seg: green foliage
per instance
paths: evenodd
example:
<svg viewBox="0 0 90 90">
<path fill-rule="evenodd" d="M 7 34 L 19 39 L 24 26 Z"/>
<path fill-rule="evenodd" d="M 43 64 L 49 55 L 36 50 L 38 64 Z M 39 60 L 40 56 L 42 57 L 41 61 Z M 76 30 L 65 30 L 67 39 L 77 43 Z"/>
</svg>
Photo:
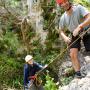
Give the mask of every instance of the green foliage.
<svg viewBox="0 0 90 90">
<path fill-rule="evenodd" d="M 45 63 L 49 63 L 53 60 L 54 60 L 57 55 L 58 55 L 58 51 L 50 51 L 52 52 L 48 52 L 45 57 Z"/>
<path fill-rule="evenodd" d="M 22 87 L 19 85 L 22 85 L 23 75 L 20 73 L 23 73 L 21 69 L 21 71 L 19 70 L 20 68 L 23 69 L 21 62 L 17 61 L 16 58 L 12 58 L 4 54 L 0 54 L 0 85 L 4 84 L 9 85 L 13 87 Z"/>
<path fill-rule="evenodd" d="M 55 5 L 55 0 L 51 0 L 51 5 Z"/>
<path fill-rule="evenodd" d="M 15 34 L 11 32 L 6 32 L 6 34 L 4 36 L 0 37 L 0 54 L 1 52 L 5 53 L 3 52 L 9 53 L 9 51 L 12 51 L 12 54 L 16 54 L 14 53 L 18 50 L 17 49 L 20 45 L 19 41 L 18 40 L 17 34 Z"/>
<path fill-rule="evenodd" d="M 89 0 L 73 0 L 75 1 L 73 2 L 78 4 L 79 3 L 86 7 L 90 10 L 90 6 L 89 8 L 90 4 L 88 1 Z"/>
<path fill-rule="evenodd" d="M 53 80 L 55 79 L 51 78 L 47 73 L 46 79 L 46 83 L 44 87 L 45 89 L 46 90 L 58 90 L 57 87 L 57 86 L 54 82 Z"/>
<path fill-rule="evenodd" d="M 55 6 L 55 0 L 49 0 L 51 1 L 47 4 L 43 4 L 47 7 L 44 7 L 42 6 L 45 13 L 43 14 L 44 20 L 44 30 L 47 30 L 48 32 L 48 34 L 46 42 L 45 41 L 47 52 L 51 51 L 53 48 L 54 50 L 53 45 L 54 43 L 55 45 L 55 39 L 56 41 L 59 37 L 59 35 L 55 28 L 56 12 L 54 12 Z"/>
<path fill-rule="evenodd" d="M 15 7 L 19 6 L 19 1 L 22 1 L 20 0 L 7 0 L 6 2 L 5 0 L 5 4 L 7 1 L 7 6 L 9 3 L 10 7 L 12 7 L 17 8 Z"/>
<path fill-rule="evenodd" d="M 43 63 L 41 64 L 45 64 L 48 63 L 46 64 L 50 63 L 53 59 L 54 61 L 54 58 L 57 56 L 58 52 L 58 51 L 53 50 L 50 52 L 46 52 L 42 50 L 41 51 L 41 47 L 34 49 L 32 53 L 33 53 L 34 57 L 34 59 L 38 62 Z"/>
<path fill-rule="evenodd" d="M 15 51 L 16 49 L 17 51 L 17 47 L 18 48 L 20 44 L 19 45 L 17 34 L 15 34 L 11 32 L 6 32 L 6 33 L 3 38 L 6 43 L 8 46 L 8 48 L 10 48 Z"/>
<path fill-rule="evenodd" d="M 10 86 L 13 87 L 20 88 L 22 86 L 23 82 L 23 73 L 22 75 L 23 71 L 22 73 L 23 69 L 23 63 L 22 61 L 17 59 L 19 57 L 15 56 L 17 55 L 17 50 L 20 46 L 21 45 L 19 41 L 18 40 L 17 34 L 13 33 L 14 32 L 9 31 L 11 27 L 8 27 L 8 29 L 4 35 L 3 34 L 1 38 L 0 36 L 0 85 L 1 85 L 5 84 Z M 21 68 L 21 72 L 20 70 Z"/>
</svg>

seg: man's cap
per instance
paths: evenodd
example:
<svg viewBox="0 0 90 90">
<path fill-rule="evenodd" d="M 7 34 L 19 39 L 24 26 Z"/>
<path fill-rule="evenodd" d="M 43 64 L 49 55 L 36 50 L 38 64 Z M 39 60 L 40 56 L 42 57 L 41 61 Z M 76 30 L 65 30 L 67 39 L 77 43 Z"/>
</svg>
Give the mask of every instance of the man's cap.
<svg viewBox="0 0 90 90">
<path fill-rule="evenodd" d="M 26 63 L 27 62 L 33 58 L 32 55 L 27 55 L 25 58 Z"/>
<path fill-rule="evenodd" d="M 65 1 L 63 0 L 56 0 L 56 3 L 59 4 L 63 3 Z"/>
</svg>

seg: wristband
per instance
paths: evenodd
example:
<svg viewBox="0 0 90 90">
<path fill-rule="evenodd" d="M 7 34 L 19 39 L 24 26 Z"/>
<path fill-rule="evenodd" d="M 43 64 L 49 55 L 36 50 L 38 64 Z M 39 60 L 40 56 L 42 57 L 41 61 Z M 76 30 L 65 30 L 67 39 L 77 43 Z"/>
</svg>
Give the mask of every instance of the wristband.
<svg viewBox="0 0 90 90">
<path fill-rule="evenodd" d="M 78 26 L 81 28 L 82 31 L 83 27 L 82 25 L 81 25 Z"/>
</svg>

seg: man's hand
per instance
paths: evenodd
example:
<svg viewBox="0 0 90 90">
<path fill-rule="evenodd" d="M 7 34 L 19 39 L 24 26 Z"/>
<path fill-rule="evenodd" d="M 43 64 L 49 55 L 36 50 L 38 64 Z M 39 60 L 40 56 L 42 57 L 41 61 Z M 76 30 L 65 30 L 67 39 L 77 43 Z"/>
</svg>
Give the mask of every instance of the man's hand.
<svg viewBox="0 0 90 90">
<path fill-rule="evenodd" d="M 65 42 L 68 44 L 71 42 L 71 39 L 67 36 L 66 35 L 63 31 L 62 29 L 60 33 Z"/>
<path fill-rule="evenodd" d="M 73 31 L 73 36 L 75 37 L 80 33 L 78 32 L 82 29 L 80 25 Z"/>
<path fill-rule="evenodd" d="M 47 64 L 42 68 L 46 68 L 48 65 Z"/>
<path fill-rule="evenodd" d="M 65 41 L 68 45 L 71 41 L 72 40 L 68 37 L 67 38 L 66 36 Z"/>
</svg>

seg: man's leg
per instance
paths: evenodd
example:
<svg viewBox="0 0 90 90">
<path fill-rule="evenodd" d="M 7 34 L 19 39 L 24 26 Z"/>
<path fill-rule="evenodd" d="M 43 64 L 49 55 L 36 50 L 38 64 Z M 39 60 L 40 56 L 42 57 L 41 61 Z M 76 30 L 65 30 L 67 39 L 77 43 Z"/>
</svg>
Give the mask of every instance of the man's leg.
<svg viewBox="0 0 90 90">
<path fill-rule="evenodd" d="M 80 45 L 80 41 L 82 40 L 79 38 L 79 36 L 76 36 L 76 37 L 72 36 L 71 46 L 70 46 L 70 57 L 71 57 L 71 61 L 72 61 L 73 67 L 75 71 L 75 75 L 76 77 L 81 78 L 82 77 L 80 72 L 80 62 L 79 63 L 78 52 L 79 52 L 81 45 Z M 79 39 L 78 38 L 79 38 Z M 78 39 L 78 40 L 77 39 Z"/>
<path fill-rule="evenodd" d="M 44 90 L 43 85 L 39 85 L 41 86 L 37 87 L 38 89 L 36 90 Z"/>
<path fill-rule="evenodd" d="M 70 50 L 70 55 L 73 66 L 73 67 L 75 71 L 75 77 L 78 78 L 82 78 L 83 77 L 80 72 L 80 63 L 78 57 L 78 49 L 77 48 L 73 48 L 71 49 Z"/>
<path fill-rule="evenodd" d="M 26 63 L 24 66 L 24 90 L 28 90 L 28 85 L 27 87 L 28 81 L 28 65 Z"/>
<path fill-rule="evenodd" d="M 80 71 L 80 63 L 78 57 L 78 49 L 76 48 L 71 48 L 70 51 L 70 55 L 73 66 L 73 67 L 75 71 L 75 72 Z"/>
<path fill-rule="evenodd" d="M 24 87 L 24 90 L 29 90 L 28 87 Z"/>
<path fill-rule="evenodd" d="M 28 90 L 37 90 L 36 85 L 34 83 L 31 85 L 30 86 Z"/>
</svg>

